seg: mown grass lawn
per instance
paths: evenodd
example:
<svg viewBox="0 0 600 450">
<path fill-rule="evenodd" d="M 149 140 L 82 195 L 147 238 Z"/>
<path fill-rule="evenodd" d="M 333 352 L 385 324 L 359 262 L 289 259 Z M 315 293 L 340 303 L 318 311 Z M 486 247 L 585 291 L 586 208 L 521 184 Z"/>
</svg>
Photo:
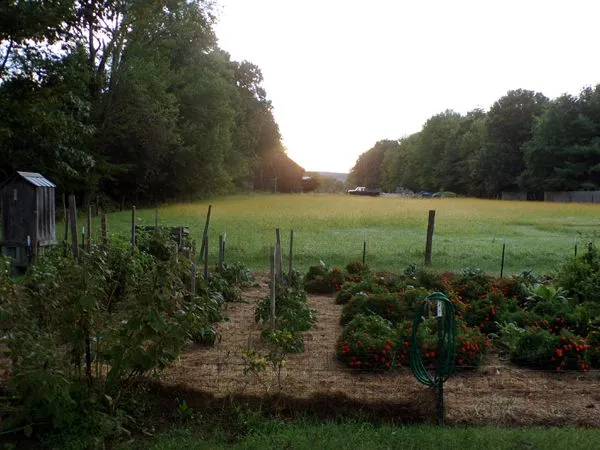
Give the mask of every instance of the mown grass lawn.
<svg viewBox="0 0 600 450">
<path fill-rule="evenodd" d="M 568 258 L 573 257 L 576 240 L 581 253 L 588 243 L 597 237 L 600 223 L 600 205 L 532 202 L 513 202 L 473 199 L 412 199 L 397 197 L 366 198 L 343 195 L 269 195 L 235 196 L 198 203 L 166 205 L 160 208 L 160 224 L 169 226 L 182 225 L 190 227 L 192 235 L 200 243 L 208 204 L 213 205 L 210 233 L 210 264 L 216 260 L 218 235 L 226 232 L 227 248 L 226 260 L 240 261 L 257 271 L 264 271 L 269 267 L 268 251 L 275 239 L 275 228 L 282 228 L 286 255 L 289 230 L 294 229 L 294 266 L 303 271 L 322 260 L 331 266 L 339 266 L 362 258 L 363 239 L 367 238 L 367 263 L 376 270 L 401 271 L 411 263 L 423 264 L 428 210 L 437 210 L 433 250 L 433 268 L 439 270 L 457 270 L 469 267 L 477 267 L 494 274 L 499 273 L 503 241 L 506 245 L 505 275 L 531 269 L 538 274 L 553 272 Z M 109 228 L 113 236 L 127 237 L 130 229 L 131 213 L 127 211 L 109 215 Z M 155 209 L 138 210 L 138 225 L 154 225 Z"/>
<path fill-rule="evenodd" d="M 376 425 L 368 423 L 335 423 L 293 422 L 256 430 L 233 444 L 214 438 L 204 439 L 187 429 L 179 429 L 163 434 L 143 443 L 134 443 L 118 447 L 120 450 L 142 448 L 152 450 L 178 450 L 215 449 L 224 448 L 244 450 L 285 449 L 306 450 L 325 449 L 347 449 L 351 450 L 374 449 L 401 449 L 412 450 L 435 449 L 478 450 L 553 449 L 588 450 L 597 449 L 600 441 L 600 430 L 565 427 L 561 428 L 514 428 L 480 427 L 448 427 L 442 428 L 421 425 L 407 426 Z"/>
</svg>

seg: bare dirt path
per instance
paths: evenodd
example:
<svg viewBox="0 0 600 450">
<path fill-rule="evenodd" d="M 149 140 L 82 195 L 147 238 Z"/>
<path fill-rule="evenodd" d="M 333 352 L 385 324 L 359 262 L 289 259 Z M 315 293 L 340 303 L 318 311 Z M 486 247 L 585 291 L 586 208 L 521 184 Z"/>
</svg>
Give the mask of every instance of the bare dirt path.
<svg viewBox="0 0 600 450">
<path fill-rule="evenodd" d="M 268 293 L 268 278 L 261 274 L 256 274 L 257 284 L 244 292 L 244 303 L 228 303 L 225 310 L 230 320 L 219 325 L 220 341 L 213 347 L 208 348 L 196 346 L 186 350 L 165 374 L 163 384 L 207 393 L 216 398 L 254 397 L 258 398 L 273 394 L 294 401 L 303 402 L 304 407 L 332 409 L 385 411 L 389 415 L 398 415 L 399 420 L 426 420 L 433 417 L 433 396 L 430 390 L 417 382 L 408 369 L 381 374 L 363 373 L 347 369 L 335 360 L 335 343 L 341 331 L 339 320 L 341 309 L 330 296 L 311 296 L 308 301 L 317 312 L 317 325 L 305 335 L 305 353 L 288 355 L 288 362 L 279 381 L 274 371 L 269 368 L 258 376 L 251 374 L 244 375 L 243 353 L 249 349 L 261 351 L 260 328 L 254 321 L 254 313 L 258 300 Z M 448 423 L 494 424 L 574 424 L 600 427 L 600 373 L 551 373 L 527 370 L 515 367 L 492 354 L 487 357 L 485 366 L 476 370 L 455 375 L 445 384 L 447 419 Z"/>
</svg>

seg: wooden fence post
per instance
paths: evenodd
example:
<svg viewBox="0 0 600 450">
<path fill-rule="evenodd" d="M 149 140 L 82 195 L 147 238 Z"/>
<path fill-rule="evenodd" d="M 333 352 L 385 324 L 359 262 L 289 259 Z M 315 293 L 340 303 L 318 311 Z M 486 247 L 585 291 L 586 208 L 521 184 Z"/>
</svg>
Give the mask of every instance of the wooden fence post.
<svg viewBox="0 0 600 450">
<path fill-rule="evenodd" d="M 205 281 L 208 281 L 208 235 L 206 235 L 203 240 L 203 244 L 204 272 L 204 277 Z"/>
<path fill-rule="evenodd" d="M 224 257 L 223 253 L 224 239 L 223 234 L 219 235 L 219 243 L 218 262 L 218 267 L 221 272 L 223 268 L 223 262 Z"/>
<path fill-rule="evenodd" d="M 107 216 L 104 212 L 101 217 L 101 226 L 102 244 L 105 248 L 108 247 L 108 223 Z"/>
<path fill-rule="evenodd" d="M 427 237 L 425 253 L 425 266 L 431 266 L 432 248 L 432 243 L 434 231 L 435 217 L 436 210 L 430 210 L 429 213 L 428 220 Z"/>
<path fill-rule="evenodd" d="M 282 270 L 283 262 L 281 242 L 281 233 L 279 228 L 276 228 L 276 235 L 275 258 L 275 273 L 277 282 L 282 283 L 283 281 L 283 268 Z"/>
<path fill-rule="evenodd" d="M 87 226 L 87 241 L 86 248 L 89 253 L 90 249 L 91 251 L 92 228 L 92 207 L 90 206 L 88 207 Z"/>
<path fill-rule="evenodd" d="M 132 254 L 133 254 L 135 250 L 136 244 L 136 207 L 132 205 L 132 217 L 131 230 L 131 234 Z"/>
<path fill-rule="evenodd" d="M 63 217 L 65 225 L 64 241 L 66 242 L 68 238 L 68 230 L 69 222 L 68 209 L 67 209 L 65 193 L 63 191 L 62 195 L 63 213 Z"/>
<path fill-rule="evenodd" d="M 225 258 L 226 242 L 227 234 L 225 231 L 223 234 L 223 242 L 222 251 L 223 263 L 225 263 Z"/>
<path fill-rule="evenodd" d="M 195 298 L 196 292 L 196 278 L 197 274 L 196 259 L 196 245 L 195 240 L 192 244 L 191 255 L 192 264 L 191 271 L 191 290 L 190 290 L 192 299 L 193 298 Z"/>
<path fill-rule="evenodd" d="M 75 258 L 79 259 L 79 252 L 77 230 L 77 218 L 76 199 L 74 195 L 69 195 L 69 209 L 70 223 L 71 235 L 73 254 Z"/>
<path fill-rule="evenodd" d="M 500 278 L 503 278 L 504 267 L 505 263 L 505 254 L 506 244 L 504 240 L 503 239 L 502 252 L 501 263 Z"/>
<path fill-rule="evenodd" d="M 293 228 L 290 232 L 290 238 L 289 257 L 288 278 L 288 284 L 291 284 L 293 279 L 293 247 L 294 233 Z"/>
<path fill-rule="evenodd" d="M 277 259 L 276 252 L 276 248 L 270 246 L 270 264 L 271 286 L 271 327 L 275 329 L 276 305 L 276 257 Z"/>
<path fill-rule="evenodd" d="M 202 257 L 205 253 L 205 243 L 206 239 L 205 239 L 208 235 L 208 231 L 211 214 L 212 206 L 213 205 L 209 204 L 203 233 L 202 238 L 201 253 Z"/>
</svg>

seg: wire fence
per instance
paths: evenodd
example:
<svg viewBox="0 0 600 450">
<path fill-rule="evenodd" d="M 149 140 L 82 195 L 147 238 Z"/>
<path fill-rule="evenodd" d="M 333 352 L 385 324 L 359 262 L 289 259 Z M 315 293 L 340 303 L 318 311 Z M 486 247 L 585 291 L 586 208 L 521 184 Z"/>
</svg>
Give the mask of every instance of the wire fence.
<svg viewBox="0 0 600 450">
<path fill-rule="evenodd" d="M 557 233 L 543 236 L 522 236 L 511 238 L 498 236 L 472 237 L 455 237 L 439 234 L 433 236 L 431 262 L 431 269 L 442 271 L 455 271 L 467 268 L 479 268 L 492 275 L 520 273 L 524 271 L 532 271 L 539 274 L 553 273 L 576 255 L 587 251 L 587 242 L 580 242 Z M 426 241 L 425 232 L 420 233 L 392 230 L 386 232 L 365 230 L 336 230 L 306 231 L 294 228 L 293 264 L 297 270 L 304 272 L 311 266 L 324 262 L 328 266 L 342 267 L 351 262 L 364 260 L 372 269 L 379 271 L 403 272 L 410 264 L 424 265 Z M 227 233 L 226 249 L 226 260 L 242 262 L 256 271 L 266 271 L 269 266 L 269 250 L 275 241 L 275 230 L 271 232 L 247 232 L 242 235 Z M 213 231 L 209 248 L 209 261 L 215 261 L 218 256 L 217 239 Z M 289 230 L 283 230 L 283 247 L 285 259 L 289 257 Z"/>
</svg>

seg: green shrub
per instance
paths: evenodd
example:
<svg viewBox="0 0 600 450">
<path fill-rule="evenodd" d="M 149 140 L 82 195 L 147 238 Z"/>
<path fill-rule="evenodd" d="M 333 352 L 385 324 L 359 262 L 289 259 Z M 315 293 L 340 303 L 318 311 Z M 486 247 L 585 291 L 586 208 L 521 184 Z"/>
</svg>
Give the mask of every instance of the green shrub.
<svg viewBox="0 0 600 450">
<path fill-rule="evenodd" d="M 462 301 L 469 302 L 486 295 L 492 288 L 491 281 L 492 279 L 481 270 L 476 268 L 469 268 L 461 271 L 452 282 L 452 287 Z"/>
<path fill-rule="evenodd" d="M 31 266 L 18 290 L 19 302 L 9 299 L 2 295 L 7 289 L 0 269 L 0 335 L 13 363 L 9 383 L 10 395 L 15 399 L 13 412 L 3 419 L 2 432 L 19 427 L 36 431 L 39 425 L 59 431 L 67 429 L 92 430 L 96 433 L 107 433 L 120 429 L 127 405 L 124 401 L 139 383 L 174 360 L 190 340 L 208 339 L 210 325 L 222 317 L 220 296 L 203 290 L 195 296 L 190 295 L 189 277 L 191 261 L 168 251 L 169 243 L 161 242 L 161 233 L 153 233 L 150 240 L 140 239 L 140 246 L 132 253 L 130 249 L 93 247 L 84 253 L 80 261 L 64 257 L 57 251 L 50 251 Z M 94 438 L 102 441 L 107 435 L 97 434 Z M 81 422 L 88 419 L 97 421 L 92 425 Z"/>
<path fill-rule="evenodd" d="M 600 331 L 591 331 L 587 336 L 586 341 L 589 346 L 589 355 L 590 363 L 591 367 L 596 369 L 600 368 Z"/>
<path fill-rule="evenodd" d="M 305 291 L 282 286 L 278 288 L 276 295 L 276 304 L 275 308 L 276 318 L 275 322 L 276 328 L 288 330 L 293 333 L 307 331 L 316 323 L 315 311 L 309 307 Z M 255 313 L 255 319 L 256 323 L 270 323 L 271 315 L 271 296 L 269 295 L 264 297 L 260 300 Z"/>
<path fill-rule="evenodd" d="M 247 287 L 255 280 L 249 268 L 239 262 L 235 263 L 224 263 L 222 267 L 217 269 L 218 272 L 223 279 L 227 281 L 230 285 L 238 287 Z"/>
<path fill-rule="evenodd" d="M 457 323 L 456 337 L 457 339 L 454 357 L 455 365 L 461 368 L 474 368 L 479 366 L 483 362 L 487 348 L 487 340 L 483 334 L 476 328 L 467 326 L 462 321 Z M 434 368 L 438 350 L 438 343 L 437 322 L 435 318 L 429 318 L 422 322 L 418 330 L 418 339 L 420 343 L 421 356 L 425 367 Z M 409 358 L 410 344 L 412 336 L 412 321 L 404 321 L 399 324 L 397 328 L 397 365 L 409 366 Z"/>
<path fill-rule="evenodd" d="M 595 249 L 574 260 L 570 261 L 561 269 L 557 278 L 558 285 L 562 287 L 568 291 L 569 295 L 575 299 L 577 303 L 582 303 L 586 301 L 591 301 L 595 303 L 600 303 L 600 257 Z"/>
<path fill-rule="evenodd" d="M 355 295 L 360 293 L 371 294 L 381 294 L 390 292 L 387 288 L 381 285 L 375 280 L 369 277 L 357 282 L 347 282 L 343 284 L 341 289 L 337 294 L 335 302 L 337 304 L 345 304 Z"/>
<path fill-rule="evenodd" d="M 536 327 L 529 327 L 519 337 L 511 354 L 511 360 L 520 365 L 534 368 L 564 370 L 571 369 L 587 370 L 589 366 L 588 346 L 584 339 L 565 330 L 559 335 L 553 334 L 549 331 Z"/>
<path fill-rule="evenodd" d="M 340 291 L 345 280 L 344 272 L 341 269 L 335 268 L 328 270 L 319 266 L 314 266 L 310 268 L 308 273 L 305 278 L 304 287 L 307 292 L 317 294 L 328 294 Z"/>
<path fill-rule="evenodd" d="M 285 353 L 300 353 L 304 352 L 304 342 L 303 335 L 298 332 L 293 332 L 287 329 L 270 328 L 268 327 L 261 330 L 261 339 L 266 342 Z"/>
<path fill-rule="evenodd" d="M 412 289 L 399 293 L 390 293 L 366 295 L 367 294 L 357 294 L 344 306 L 341 316 L 341 324 L 344 325 L 350 322 L 356 315 L 361 314 L 366 316 L 371 315 L 378 315 L 387 320 L 392 324 L 396 324 L 401 321 L 412 319 L 418 302 L 422 301 L 427 295 L 426 291 L 417 289 Z"/>
<path fill-rule="evenodd" d="M 222 295 L 224 300 L 228 302 L 237 302 L 241 301 L 242 297 L 242 291 L 239 285 L 235 281 L 231 282 L 224 278 L 222 274 L 218 272 L 214 272 L 209 279 L 208 286 L 209 290 L 214 292 L 218 292 Z"/>
<path fill-rule="evenodd" d="M 357 315 L 346 327 L 338 340 L 336 347 L 336 355 L 338 359 L 351 368 L 356 369 L 377 371 L 388 370 L 392 367 L 395 358 L 394 343 L 395 333 L 388 321 L 378 316 L 371 316 Z"/>
<path fill-rule="evenodd" d="M 368 274 L 370 271 L 369 266 L 359 261 L 349 263 L 346 267 L 346 273 L 350 275 L 358 275 L 360 276 Z"/>
<path fill-rule="evenodd" d="M 440 291 L 444 290 L 445 287 L 442 279 L 440 275 L 434 271 L 428 270 L 423 269 L 416 272 L 415 281 L 416 286 L 424 288 L 429 290 Z"/>
</svg>

